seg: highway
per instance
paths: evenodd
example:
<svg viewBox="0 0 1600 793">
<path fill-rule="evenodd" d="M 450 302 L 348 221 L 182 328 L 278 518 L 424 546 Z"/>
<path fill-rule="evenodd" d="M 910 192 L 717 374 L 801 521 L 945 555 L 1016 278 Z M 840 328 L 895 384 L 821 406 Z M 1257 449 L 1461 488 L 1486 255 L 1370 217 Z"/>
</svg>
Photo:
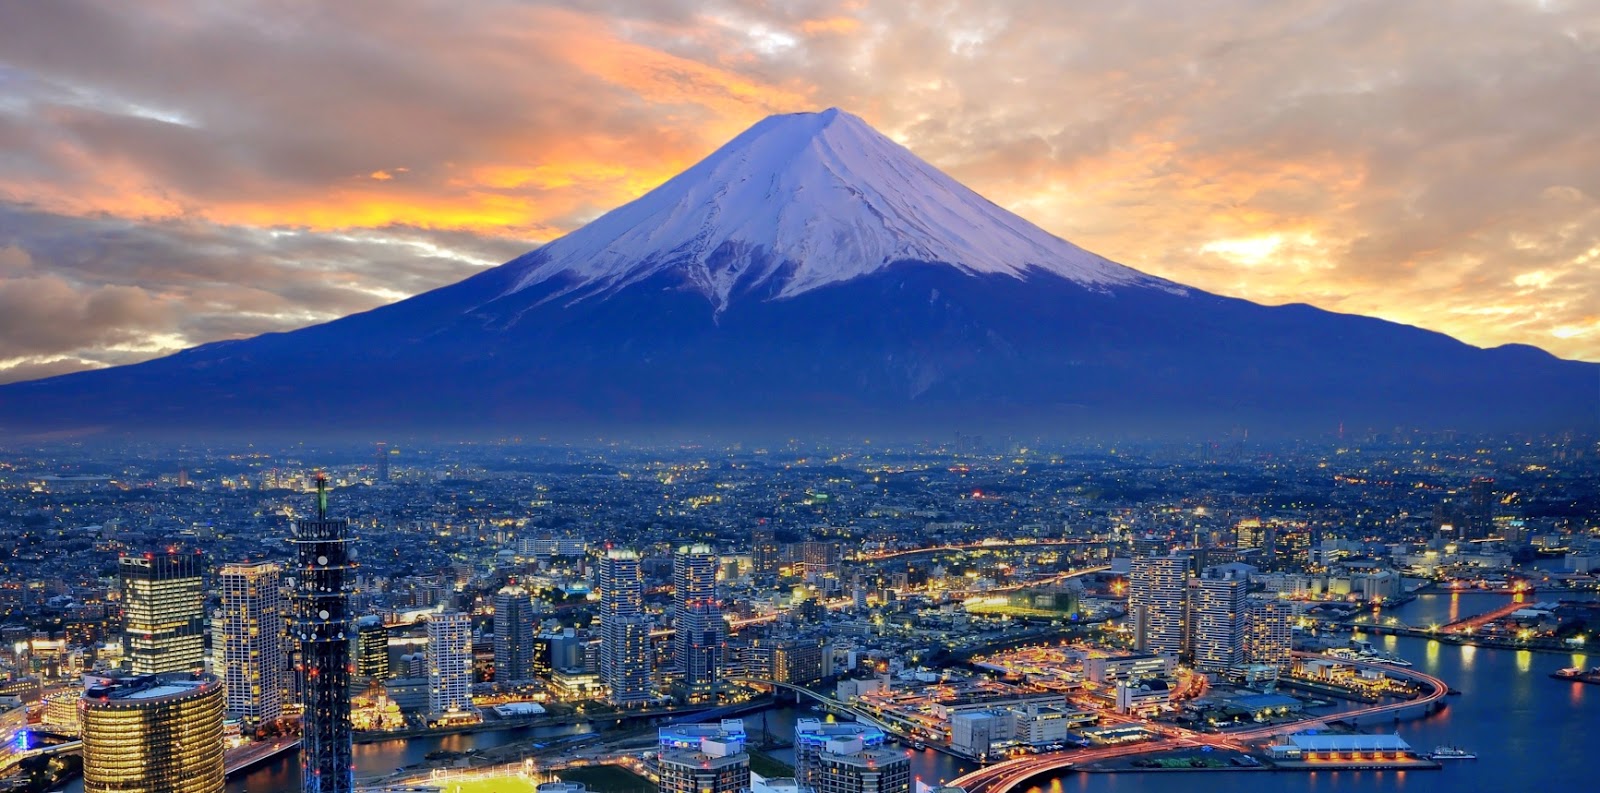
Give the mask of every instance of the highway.
<svg viewBox="0 0 1600 793">
<path fill-rule="evenodd" d="M 1313 717 L 1290 723 L 1225 733 L 1200 733 L 1182 728 L 1145 722 L 1139 723 L 1163 736 L 1154 740 L 1127 745 L 1068 750 L 1024 757 L 979 769 L 949 782 L 971 793 L 1005 793 L 1034 777 L 1078 765 L 1129 756 L 1205 746 L 1244 751 L 1248 744 L 1278 736 L 1325 726 L 1326 721 L 1361 721 L 1376 716 L 1417 708 L 1431 710 L 1449 691 L 1448 685 L 1441 679 L 1413 669 L 1306 653 L 1296 652 L 1295 656 L 1306 659 L 1322 659 L 1361 668 L 1376 669 L 1429 686 L 1432 690 L 1419 698 L 1371 706 L 1322 717 Z"/>
</svg>

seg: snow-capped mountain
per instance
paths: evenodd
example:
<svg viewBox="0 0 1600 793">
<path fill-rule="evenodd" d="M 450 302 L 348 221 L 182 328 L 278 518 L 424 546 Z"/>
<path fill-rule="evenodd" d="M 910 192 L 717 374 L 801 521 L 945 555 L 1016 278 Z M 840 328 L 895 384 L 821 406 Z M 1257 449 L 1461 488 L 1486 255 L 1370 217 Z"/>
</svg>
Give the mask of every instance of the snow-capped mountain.
<svg viewBox="0 0 1600 793">
<path fill-rule="evenodd" d="M 518 275 L 510 294 L 564 274 L 573 278 L 554 298 L 603 295 L 667 270 L 680 271 L 690 284 L 722 310 L 737 292 L 783 298 L 866 275 L 900 261 L 944 262 L 972 274 L 1002 274 L 1022 278 L 1034 267 L 1086 286 L 1151 285 L 1182 291 L 1180 287 L 1107 260 L 1048 233 L 964 187 L 849 113 L 833 110 L 768 117 L 666 184 L 507 266 Z"/>
<path fill-rule="evenodd" d="M 974 193 L 845 112 L 769 117 L 659 188 L 520 258 L 446 287 L 361 314 L 287 333 L 207 345 L 141 364 L 0 387 L 0 433 L 83 430 L 168 435 L 183 431 L 259 436 L 270 432 L 566 434 L 678 431 L 785 437 L 808 430 L 879 435 L 989 429 L 1052 434 L 1201 431 L 1238 427 L 1301 434 L 1370 426 L 1595 430 L 1600 406 L 1600 368 L 1517 345 L 1484 350 L 1421 329 L 1297 305 L 1268 307 L 1204 292 L 1140 273 L 1062 241 Z"/>
</svg>

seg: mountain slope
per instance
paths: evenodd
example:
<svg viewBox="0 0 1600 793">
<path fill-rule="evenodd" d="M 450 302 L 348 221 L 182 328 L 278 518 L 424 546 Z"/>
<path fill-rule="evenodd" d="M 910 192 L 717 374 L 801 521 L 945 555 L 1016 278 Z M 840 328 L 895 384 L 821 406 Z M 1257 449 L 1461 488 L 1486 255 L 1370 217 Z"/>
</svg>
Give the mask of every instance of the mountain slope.
<svg viewBox="0 0 1600 793">
<path fill-rule="evenodd" d="M 189 350 L 157 361 L 0 388 L 0 431 L 79 430 L 256 434 L 281 431 L 504 433 L 711 431 L 774 435 L 805 431 L 896 433 L 988 428 L 1059 433 L 1205 430 L 1238 426 L 1295 433 L 1350 427 L 1404 425 L 1466 429 L 1594 429 L 1600 398 L 1600 366 L 1559 360 L 1529 347 L 1480 350 L 1433 332 L 1301 306 L 1267 307 L 1187 288 L 1105 260 L 1043 231 L 966 189 L 848 114 L 832 111 L 768 118 L 658 189 L 523 257 L 448 287 L 324 325 Z"/>
</svg>

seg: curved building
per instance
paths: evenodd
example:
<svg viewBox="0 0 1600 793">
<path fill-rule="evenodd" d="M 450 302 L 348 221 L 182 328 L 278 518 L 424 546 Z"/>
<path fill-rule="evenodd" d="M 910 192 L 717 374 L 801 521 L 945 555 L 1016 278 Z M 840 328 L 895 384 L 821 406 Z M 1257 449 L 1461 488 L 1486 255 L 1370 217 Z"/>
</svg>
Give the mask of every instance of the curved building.
<svg viewBox="0 0 1600 793">
<path fill-rule="evenodd" d="M 217 679 L 208 675 L 147 675 L 131 677 L 95 679 L 88 685 L 80 701 L 84 786 L 85 793 L 218 793 L 225 787 L 223 728 L 225 702 L 223 688 Z"/>
</svg>

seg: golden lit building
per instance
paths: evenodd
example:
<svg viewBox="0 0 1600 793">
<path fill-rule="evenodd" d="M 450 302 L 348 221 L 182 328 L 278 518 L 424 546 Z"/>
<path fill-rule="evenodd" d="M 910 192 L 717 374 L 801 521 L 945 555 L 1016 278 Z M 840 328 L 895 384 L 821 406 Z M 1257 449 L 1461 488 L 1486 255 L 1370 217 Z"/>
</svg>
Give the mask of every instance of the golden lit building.
<svg viewBox="0 0 1600 793">
<path fill-rule="evenodd" d="M 201 577 L 202 557 L 197 553 L 170 549 L 165 552 L 123 555 L 119 561 L 124 618 L 123 625 L 128 657 L 134 674 L 151 674 L 198 671 L 204 665 L 204 596 Z"/>
<path fill-rule="evenodd" d="M 84 793 L 219 793 L 225 786 L 223 728 L 225 702 L 222 684 L 212 676 L 176 674 L 89 678 L 80 705 L 84 785 Z"/>
</svg>

